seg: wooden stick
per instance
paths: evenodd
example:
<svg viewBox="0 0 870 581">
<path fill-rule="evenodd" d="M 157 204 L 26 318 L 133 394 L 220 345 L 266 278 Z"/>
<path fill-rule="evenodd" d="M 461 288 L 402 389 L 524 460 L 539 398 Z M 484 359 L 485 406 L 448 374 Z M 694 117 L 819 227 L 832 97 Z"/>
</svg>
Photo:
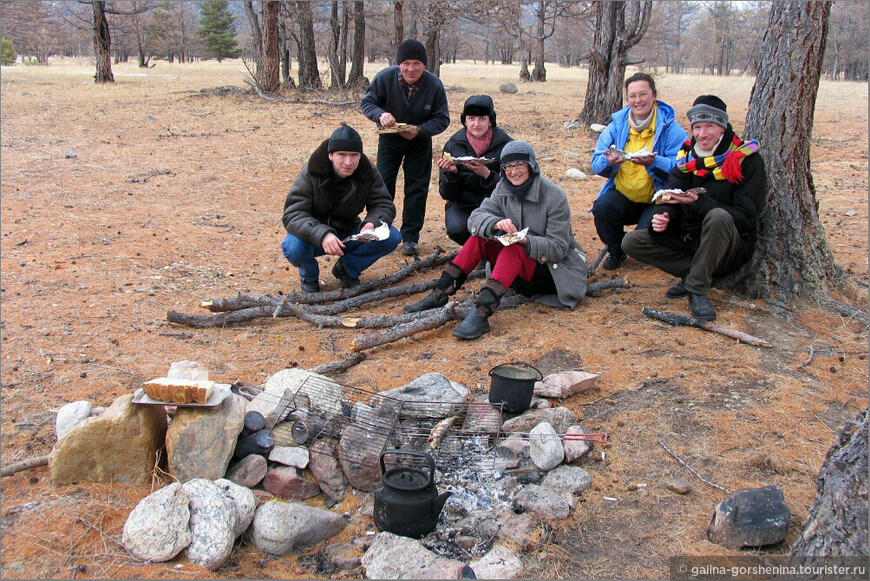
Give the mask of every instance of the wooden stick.
<svg viewBox="0 0 870 581">
<path fill-rule="evenodd" d="M 48 465 L 49 459 L 49 455 L 40 456 L 17 462 L 6 466 L 0 469 L 0 477 L 14 474 L 26 470 L 42 466 Z"/>
<path fill-rule="evenodd" d="M 736 340 L 742 343 L 760 347 L 771 347 L 770 343 L 764 340 L 741 331 L 735 329 L 711 322 L 703 322 L 693 317 L 660 311 L 647 307 L 643 307 L 642 312 L 647 317 L 664 322 L 673 326 L 690 326 L 713 332 L 718 333 Z"/>
<path fill-rule="evenodd" d="M 804 362 L 798 365 L 798 369 L 802 369 L 810 365 L 814 358 L 815 351 L 814 346 L 812 343 L 810 346 L 809 355 L 808 359 Z"/>
<path fill-rule="evenodd" d="M 358 352 L 396 341 L 424 331 L 441 327 L 449 321 L 457 318 L 457 308 L 448 302 L 448 306 L 433 310 L 433 315 L 415 321 L 376 333 L 371 333 L 355 339 L 352 350 Z"/>
<path fill-rule="evenodd" d="M 606 246 L 599 251 L 599 253 L 597 257 L 589 267 L 587 271 L 587 278 L 593 276 L 595 271 L 608 251 Z"/>
<path fill-rule="evenodd" d="M 341 373 L 367 359 L 367 355 L 364 353 L 355 353 L 343 359 L 319 365 L 308 369 L 308 371 L 324 375 L 328 375 Z"/>
<path fill-rule="evenodd" d="M 673 457 L 680 463 L 703 482 L 713 487 L 728 493 L 729 490 L 715 483 L 714 483 L 700 475 L 697 471 L 690 466 L 674 452 L 659 438 L 658 443 Z"/>
</svg>

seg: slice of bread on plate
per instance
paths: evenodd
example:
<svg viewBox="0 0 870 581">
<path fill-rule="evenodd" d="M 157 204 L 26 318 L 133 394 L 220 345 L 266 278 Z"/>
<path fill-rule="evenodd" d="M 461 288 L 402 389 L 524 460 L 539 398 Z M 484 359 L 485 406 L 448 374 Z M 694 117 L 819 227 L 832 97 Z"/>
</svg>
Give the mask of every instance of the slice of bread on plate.
<svg viewBox="0 0 870 581">
<path fill-rule="evenodd" d="M 172 403 L 183 404 L 192 403 L 205 404 L 213 392 L 214 382 L 210 380 L 191 380 L 162 377 L 143 382 L 143 389 L 146 395 L 153 399 Z"/>
</svg>

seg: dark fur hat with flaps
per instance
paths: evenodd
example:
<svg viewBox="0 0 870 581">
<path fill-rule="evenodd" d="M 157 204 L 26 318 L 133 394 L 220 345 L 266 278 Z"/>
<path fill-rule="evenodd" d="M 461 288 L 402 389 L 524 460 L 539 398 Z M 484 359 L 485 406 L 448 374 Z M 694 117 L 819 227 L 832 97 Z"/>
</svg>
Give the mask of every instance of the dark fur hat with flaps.
<svg viewBox="0 0 870 581">
<path fill-rule="evenodd" d="M 362 153 L 363 149 L 362 141 L 358 132 L 346 124 L 342 123 L 340 127 L 333 132 L 329 140 L 328 149 L 328 153 L 332 153 L 336 151 L 345 151 Z"/>
<path fill-rule="evenodd" d="M 488 116 L 492 127 L 496 127 L 496 113 L 494 109 L 494 104 L 492 98 L 488 95 L 473 95 L 466 100 L 460 120 L 464 127 L 466 120 L 466 116 L 470 115 L 475 116 Z"/>
</svg>

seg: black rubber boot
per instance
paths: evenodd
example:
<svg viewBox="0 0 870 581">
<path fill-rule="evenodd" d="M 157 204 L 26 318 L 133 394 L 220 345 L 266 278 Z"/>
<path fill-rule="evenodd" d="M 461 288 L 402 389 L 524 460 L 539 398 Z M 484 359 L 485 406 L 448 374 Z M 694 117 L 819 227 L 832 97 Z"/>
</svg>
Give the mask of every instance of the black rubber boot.
<svg viewBox="0 0 870 581">
<path fill-rule="evenodd" d="M 455 337 L 466 340 L 475 339 L 492 330 L 488 320 L 500 303 L 501 297 L 505 294 L 506 290 L 502 284 L 494 280 L 489 280 L 482 289 L 474 305 L 465 318 L 452 332 Z"/>
<path fill-rule="evenodd" d="M 415 303 L 405 306 L 403 310 L 406 313 L 414 313 L 441 307 L 447 304 L 449 297 L 453 295 L 465 282 L 467 275 L 454 263 L 450 262 L 446 266 L 432 293 L 423 299 Z"/>
</svg>

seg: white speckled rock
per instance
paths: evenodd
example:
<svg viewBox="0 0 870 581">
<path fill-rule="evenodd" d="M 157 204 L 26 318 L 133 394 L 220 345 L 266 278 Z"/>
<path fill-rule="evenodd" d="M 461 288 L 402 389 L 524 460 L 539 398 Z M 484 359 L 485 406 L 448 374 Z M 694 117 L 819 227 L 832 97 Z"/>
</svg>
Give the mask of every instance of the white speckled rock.
<svg viewBox="0 0 870 581">
<path fill-rule="evenodd" d="M 179 483 L 173 483 L 142 499 L 131 512 L 123 528 L 122 541 L 125 548 L 138 559 L 145 561 L 160 562 L 167 561 L 173 558 L 191 543 L 192 537 L 189 528 L 190 513 L 188 496 Z"/>
<path fill-rule="evenodd" d="M 193 539 L 183 553 L 187 559 L 210 570 L 217 570 L 222 566 L 231 553 L 235 539 L 236 511 L 233 500 L 213 481 L 197 478 L 189 481 L 182 485 L 190 500 L 190 529 Z"/>
<path fill-rule="evenodd" d="M 237 537 L 244 533 L 253 520 L 257 504 L 254 494 L 249 488 L 237 484 L 228 479 L 217 479 L 214 483 L 231 498 L 234 504 L 236 515 L 236 525 L 234 529 L 234 536 Z"/>
</svg>

